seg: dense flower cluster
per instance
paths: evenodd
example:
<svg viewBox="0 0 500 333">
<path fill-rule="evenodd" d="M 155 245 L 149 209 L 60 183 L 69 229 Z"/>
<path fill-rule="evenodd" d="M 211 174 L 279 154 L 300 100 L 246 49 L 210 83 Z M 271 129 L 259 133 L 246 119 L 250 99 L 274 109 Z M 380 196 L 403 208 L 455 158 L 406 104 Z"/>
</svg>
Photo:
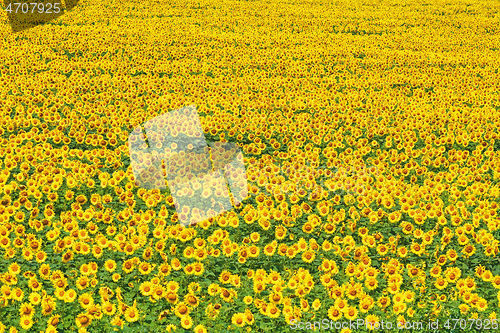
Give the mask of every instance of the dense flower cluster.
<svg viewBox="0 0 500 333">
<path fill-rule="evenodd" d="M 129 326 L 135 332 L 269 332 L 287 332 L 291 321 L 366 319 L 371 322 L 390 320 L 403 322 L 439 318 L 497 318 L 496 308 L 500 306 L 499 231 L 500 164 L 498 42 L 498 2 L 447 1 L 312 1 L 283 3 L 278 1 L 114 1 L 98 2 L 83 1 L 70 12 L 45 25 L 13 34 L 2 24 L 4 49 L 0 55 L 0 332 L 112 332 Z M 137 188 L 130 165 L 128 132 L 149 119 L 186 105 L 197 105 L 207 140 L 236 142 L 244 151 L 250 195 L 233 210 L 185 228 L 180 223 L 170 191 Z"/>
</svg>

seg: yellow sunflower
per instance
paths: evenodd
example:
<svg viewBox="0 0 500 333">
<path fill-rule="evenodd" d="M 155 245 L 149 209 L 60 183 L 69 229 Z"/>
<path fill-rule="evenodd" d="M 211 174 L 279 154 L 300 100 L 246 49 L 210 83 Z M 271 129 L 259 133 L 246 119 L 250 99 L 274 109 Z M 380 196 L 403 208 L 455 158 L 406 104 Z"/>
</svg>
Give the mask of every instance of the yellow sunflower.
<svg viewBox="0 0 500 333">
<path fill-rule="evenodd" d="M 20 321 L 20 325 L 23 329 L 27 330 L 31 328 L 32 327 L 34 323 L 32 319 L 32 316 L 21 316 Z"/>
<path fill-rule="evenodd" d="M 92 318 L 89 314 L 83 313 L 81 313 L 75 318 L 76 324 L 78 328 L 84 328 L 88 327 L 91 323 L 92 322 Z"/>
<path fill-rule="evenodd" d="M 139 313 L 138 309 L 134 306 L 130 307 L 128 307 L 124 314 L 125 320 L 128 322 L 134 322 L 138 320 L 139 318 Z"/>
</svg>

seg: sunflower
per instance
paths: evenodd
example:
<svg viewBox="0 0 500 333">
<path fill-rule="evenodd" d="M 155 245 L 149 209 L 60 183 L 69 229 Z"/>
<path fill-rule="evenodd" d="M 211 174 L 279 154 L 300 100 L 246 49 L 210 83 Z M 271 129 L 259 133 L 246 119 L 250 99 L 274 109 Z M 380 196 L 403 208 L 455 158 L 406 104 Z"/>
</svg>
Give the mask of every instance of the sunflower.
<svg viewBox="0 0 500 333">
<path fill-rule="evenodd" d="M 71 201 L 74 197 L 74 191 L 70 190 L 66 190 L 65 194 L 65 198 L 67 201 Z"/>
<path fill-rule="evenodd" d="M 338 309 L 337 307 L 333 306 L 331 306 L 328 310 L 328 316 L 331 320 L 336 321 L 337 321 L 343 316 L 343 312 Z"/>
<path fill-rule="evenodd" d="M 87 199 L 85 195 L 81 194 L 77 196 L 75 200 L 81 205 L 83 205 L 86 201 L 87 203 Z"/>
<path fill-rule="evenodd" d="M 462 253 L 463 253 L 465 257 L 469 257 L 473 255 L 474 254 L 476 250 L 474 245 L 470 244 L 463 248 Z"/>
<path fill-rule="evenodd" d="M 446 255 L 440 255 L 437 260 L 437 263 L 442 266 L 448 261 L 446 260 L 448 260 Z"/>
<path fill-rule="evenodd" d="M 477 301 L 476 306 L 476 308 L 480 311 L 482 312 L 486 310 L 488 308 L 488 304 L 486 300 L 482 298 L 481 298 Z"/>
<path fill-rule="evenodd" d="M 34 292 L 30 294 L 29 298 L 30 304 L 35 305 L 39 304 L 41 301 L 41 295 L 38 293 L 36 292 Z"/>
<path fill-rule="evenodd" d="M 64 300 L 65 298 L 65 293 L 66 293 L 64 289 L 62 288 L 56 288 L 55 292 L 54 290 L 54 295 L 60 300 Z"/>
<path fill-rule="evenodd" d="M 420 245 L 421 244 L 417 243 L 413 242 L 410 248 L 413 253 L 419 256 L 425 251 L 425 247 Z"/>
<path fill-rule="evenodd" d="M 315 253 L 313 251 L 307 250 L 302 255 L 302 260 L 307 263 L 311 263 L 315 258 Z"/>
<path fill-rule="evenodd" d="M 19 311 L 21 316 L 33 316 L 35 312 L 34 307 L 29 303 L 23 303 L 20 308 Z"/>
<path fill-rule="evenodd" d="M 193 323 L 193 322 L 192 318 L 188 315 L 181 318 L 181 326 L 185 329 L 190 329 L 192 327 Z"/>
<path fill-rule="evenodd" d="M 286 251 L 285 254 L 288 258 L 293 259 L 299 251 L 297 245 L 289 247 Z"/>
<path fill-rule="evenodd" d="M 124 249 L 125 254 L 129 255 L 129 256 L 133 254 L 135 251 L 135 247 L 131 244 L 127 244 Z"/>
<path fill-rule="evenodd" d="M 121 275 L 117 273 L 114 273 L 112 276 L 112 280 L 115 282 L 119 281 L 121 279 Z"/>
<path fill-rule="evenodd" d="M 379 244 L 376 248 L 378 254 L 382 256 L 384 256 L 388 253 L 389 249 L 389 247 L 387 245 L 383 244 Z"/>
<path fill-rule="evenodd" d="M 476 284 L 473 278 L 467 277 L 466 280 L 466 285 L 469 290 L 475 290 L 476 288 Z"/>
<path fill-rule="evenodd" d="M 233 314 L 231 321 L 233 324 L 239 327 L 243 327 L 245 325 L 246 321 L 246 317 L 244 313 L 237 313 Z"/>
<path fill-rule="evenodd" d="M 407 305 L 404 303 L 400 303 L 398 304 L 394 304 L 393 307 L 393 312 L 396 314 L 401 314 L 405 312 L 407 308 Z"/>
<path fill-rule="evenodd" d="M 461 304 L 458 306 L 461 313 L 462 314 L 466 314 L 470 308 L 467 304 Z"/>
<path fill-rule="evenodd" d="M 84 309 L 88 309 L 90 306 L 94 304 L 94 300 L 90 293 L 84 293 L 79 296 L 79 302 L 80 306 L 84 308 Z"/>
<path fill-rule="evenodd" d="M 430 275 L 435 278 L 436 278 L 441 275 L 442 269 L 440 266 L 433 266 L 430 270 Z"/>
<path fill-rule="evenodd" d="M 435 282 L 434 285 L 437 289 L 442 290 L 446 288 L 448 284 L 448 281 L 441 277 L 438 277 Z"/>
<path fill-rule="evenodd" d="M 378 286 L 378 282 L 376 278 L 367 278 L 365 281 L 365 286 L 370 290 L 375 290 Z"/>
<path fill-rule="evenodd" d="M 452 283 L 456 283 L 456 282 L 460 277 L 462 273 L 459 267 L 450 267 L 448 268 L 447 268 L 444 274 L 448 282 Z M 488 271 L 489 273 L 490 278 L 488 279 L 484 279 L 484 281 L 489 282 L 491 281 L 492 275 L 490 271 Z"/>
<path fill-rule="evenodd" d="M 0 236 L 0 246 L 5 249 L 9 247 L 10 242 L 9 238 L 5 236 Z"/>
<path fill-rule="evenodd" d="M 87 276 L 91 274 L 91 272 L 90 268 L 88 264 L 85 263 L 80 266 L 80 273 L 85 276 Z"/>
<path fill-rule="evenodd" d="M 114 260 L 110 259 L 104 263 L 104 267 L 107 271 L 111 273 L 114 272 L 117 266 L 116 262 Z"/>
<path fill-rule="evenodd" d="M 103 253 L 103 249 L 99 246 L 98 245 L 94 245 L 92 248 L 92 253 L 94 257 L 98 259 L 102 257 Z"/>
<path fill-rule="evenodd" d="M 309 302 L 305 299 L 301 299 L 300 302 L 300 308 L 302 312 L 307 312 L 311 309 L 310 308 Z"/>
<path fill-rule="evenodd" d="M 187 306 L 184 302 L 181 302 L 177 304 L 174 311 L 177 316 L 181 318 L 188 315 L 190 312 L 189 308 Z"/>
<path fill-rule="evenodd" d="M 377 304 L 379 308 L 383 309 L 390 305 L 391 302 L 389 297 L 385 296 L 383 296 L 378 299 Z"/>
<path fill-rule="evenodd" d="M 20 325 L 23 329 L 27 330 L 31 328 L 32 327 L 34 323 L 31 316 L 21 316 L 20 321 Z"/>
<path fill-rule="evenodd" d="M 88 277 L 86 276 L 82 276 L 78 278 L 76 282 L 76 285 L 78 289 L 82 290 L 86 288 L 90 285 L 90 281 Z"/>
<path fill-rule="evenodd" d="M 346 295 L 349 299 L 354 300 L 359 294 L 361 290 L 361 285 L 358 283 L 354 284 L 348 284 L 346 288 Z"/>
<path fill-rule="evenodd" d="M 398 304 L 403 302 L 404 298 L 404 294 L 402 293 L 396 293 L 393 297 L 393 304 Z"/>
<path fill-rule="evenodd" d="M 166 296 L 165 297 L 169 303 L 174 304 L 176 304 L 177 303 L 179 299 L 177 294 L 172 292 L 167 292 Z"/>
<path fill-rule="evenodd" d="M 403 246 L 404 247 L 398 247 L 397 252 L 398 256 L 401 258 L 406 258 L 407 254 L 408 254 L 408 250 L 407 248 Z"/>
<path fill-rule="evenodd" d="M 81 245 L 81 249 L 80 253 L 86 255 L 90 253 L 91 249 L 90 245 L 86 243 L 84 243 Z"/>
<path fill-rule="evenodd" d="M 8 268 L 9 272 L 14 275 L 16 275 L 20 274 L 21 270 L 21 268 L 19 264 L 15 262 L 11 264 L 10 264 Z"/>
<path fill-rule="evenodd" d="M 220 295 L 225 302 L 232 302 L 233 299 L 236 295 L 236 291 L 234 290 L 230 290 L 223 288 L 221 288 Z"/>
<path fill-rule="evenodd" d="M 92 320 L 92 316 L 89 316 L 91 315 L 85 313 L 81 313 L 75 318 L 76 324 L 78 328 L 85 328 L 87 327 L 91 324 Z"/>
<path fill-rule="evenodd" d="M 59 315 L 54 315 L 52 316 L 48 319 L 47 324 L 53 326 L 57 326 L 59 324 L 61 316 Z"/>
<path fill-rule="evenodd" d="M 27 261 L 31 261 L 32 260 L 34 256 L 34 252 L 29 248 L 25 248 L 24 250 L 23 248 L 22 254 L 23 258 Z"/>
<path fill-rule="evenodd" d="M 154 299 L 157 300 L 158 300 L 166 296 L 167 292 L 166 288 L 164 286 L 160 285 L 155 285 L 154 288 L 153 294 L 152 294 Z"/>
<path fill-rule="evenodd" d="M 454 249 L 451 249 L 446 252 L 446 258 L 451 261 L 454 262 L 458 257 L 458 255 Z"/>
<path fill-rule="evenodd" d="M 100 305 L 93 304 L 87 309 L 88 313 L 92 316 L 93 319 L 100 319 L 103 317 L 103 313 Z"/>
<path fill-rule="evenodd" d="M 310 222 L 306 222 L 306 224 L 305 222 L 302 228 L 302 231 L 309 234 L 313 232 L 315 227 L 315 225 Z"/>
<path fill-rule="evenodd" d="M 17 287 L 12 290 L 11 296 L 13 300 L 18 301 L 22 301 L 23 297 L 24 299 L 24 294 L 23 290 Z"/>
<path fill-rule="evenodd" d="M 36 278 L 30 278 L 28 284 L 29 287 L 34 291 L 38 291 L 42 289 L 42 285 L 40 284 Z"/>
<path fill-rule="evenodd" d="M 185 296 L 185 300 L 188 305 L 192 307 L 197 307 L 199 304 L 199 299 L 195 296 L 191 294 L 188 294 Z"/>
<path fill-rule="evenodd" d="M 201 324 L 197 325 L 194 329 L 194 333 L 207 333 L 207 330 L 205 326 Z"/>
<path fill-rule="evenodd" d="M 378 329 L 380 326 L 379 317 L 375 315 L 371 314 L 372 315 L 368 315 L 365 319 L 366 325 L 367 328 L 371 330 Z"/>
<path fill-rule="evenodd" d="M 138 320 L 139 318 L 139 313 L 138 309 L 134 306 L 131 306 L 126 309 L 124 313 L 125 320 L 128 322 L 134 322 Z"/>
<path fill-rule="evenodd" d="M 109 236 L 115 236 L 115 235 L 117 231 L 117 227 L 113 225 L 111 225 L 106 228 L 106 234 Z M 106 221 L 106 215 L 103 219 Z M 110 219 L 112 218 L 110 217 L 109 217 Z"/>
<path fill-rule="evenodd" d="M 147 262 L 144 262 L 139 265 L 139 271 L 142 275 L 146 275 L 150 273 L 153 269 L 155 267 Z"/>
<path fill-rule="evenodd" d="M 359 306 L 359 310 L 364 313 L 366 313 L 373 307 L 374 303 L 373 299 L 369 296 L 365 296 L 360 302 Z"/>
<path fill-rule="evenodd" d="M 142 283 L 139 288 L 140 291 L 143 296 L 151 296 L 153 293 L 153 286 L 151 282 L 147 281 L 146 281 Z"/>
<path fill-rule="evenodd" d="M 135 268 L 133 261 L 130 259 L 124 262 L 122 266 L 123 271 L 128 274 L 132 272 Z"/>
<path fill-rule="evenodd" d="M 72 289 L 70 289 L 65 291 L 64 301 L 67 303 L 71 303 L 76 299 L 77 295 L 76 291 Z"/>
<path fill-rule="evenodd" d="M 2 295 L 3 296 L 7 298 L 5 299 L 11 299 L 12 295 L 12 291 L 8 285 L 3 285 L 2 287 L 1 285 L 0 291 Z"/>
<path fill-rule="evenodd" d="M 497 289 L 500 289 L 500 276 L 498 275 L 497 275 L 493 277 L 492 282 L 493 286 Z"/>
</svg>

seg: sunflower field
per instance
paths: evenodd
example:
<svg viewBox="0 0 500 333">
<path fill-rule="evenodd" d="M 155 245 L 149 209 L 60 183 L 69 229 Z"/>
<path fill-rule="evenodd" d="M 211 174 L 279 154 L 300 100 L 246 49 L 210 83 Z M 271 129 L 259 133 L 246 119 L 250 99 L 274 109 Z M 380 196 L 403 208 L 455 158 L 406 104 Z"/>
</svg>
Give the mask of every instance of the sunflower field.
<svg viewBox="0 0 500 333">
<path fill-rule="evenodd" d="M 316 322 L 327 323 L 332 332 L 397 331 L 421 322 L 423 333 L 438 319 L 442 330 L 471 331 L 496 327 L 500 297 L 500 185 L 500 61 L 500 2 L 489 0 L 296 0 L 149 0 L 84 0 L 54 19 L 26 30 L 12 31 L 4 4 L 1 8 L 0 103 L 0 333 L 53 332 L 284 332 L 320 329 Z M 128 138 L 131 131 L 150 119 L 188 105 L 196 105 L 206 140 L 236 143 L 243 151 L 248 187 L 247 197 L 231 210 L 193 225 L 182 227 L 169 189 L 145 189 L 137 186 L 130 163 Z M 363 320 L 361 328 L 334 324 Z M 382 321 L 393 323 L 392 329 L 378 326 Z"/>
</svg>

